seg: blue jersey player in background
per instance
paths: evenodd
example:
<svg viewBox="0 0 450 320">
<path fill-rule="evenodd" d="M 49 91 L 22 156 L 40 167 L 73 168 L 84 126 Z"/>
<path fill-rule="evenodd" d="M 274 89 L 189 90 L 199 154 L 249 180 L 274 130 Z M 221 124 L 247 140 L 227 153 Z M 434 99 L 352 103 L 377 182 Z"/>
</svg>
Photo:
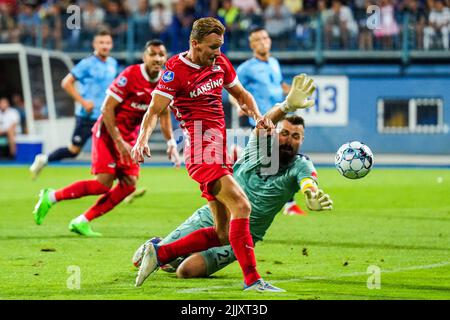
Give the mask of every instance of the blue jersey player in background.
<svg viewBox="0 0 450 320">
<path fill-rule="evenodd" d="M 253 57 L 240 65 L 237 69 L 238 78 L 244 87 L 252 94 L 256 101 L 261 114 L 265 114 L 278 102 L 284 100 L 284 96 L 289 92 L 290 86 L 283 81 L 280 65 L 277 59 L 272 56 L 270 52 L 272 43 L 271 39 L 267 31 L 263 28 L 256 28 L 250 31 L 249 40 L 249 45 L 253 52 Z M 296 203 L 293 197 L 286 204 L 284 208 L 284 214 L 289 215 L 302 215 L 306 214 Z M 240 112 L 239 117 L 239 123 L 240 127 L 255 127 L 255 123 L 253 119 L 247 117 L 244 113 Z"/>
<path fill-rule="evenodd" d="M 58 161 L 67 158 L 74 158 L 80 153 L 83 147 L 91 136 L 91 129 L 101 113 L 101 107 L 105 97 L 105 93 L 108 87 L 115 78 L 118 72 L 118 61 L 109 55 L 113 47 L 113 41 L 109 31 L 102 29 L 95 35 L 92 43 L 94 50 L 93 54 L 81 60 L 62 81 L 61 85 L 68 94 L 79 104 L 75 112 L 76 123 L 71 142 L 68 147 L 62 147 L 54 151 L 48 155 L 44 154 L 38 154 L 35 158 L 33 163 L 30 167 L 30 171 L 33 179 L 36 179 L 41 170 L 50 162 Z M 76 85 L 77 80 L 80 85 L 78 89 Z"/>
</svg>

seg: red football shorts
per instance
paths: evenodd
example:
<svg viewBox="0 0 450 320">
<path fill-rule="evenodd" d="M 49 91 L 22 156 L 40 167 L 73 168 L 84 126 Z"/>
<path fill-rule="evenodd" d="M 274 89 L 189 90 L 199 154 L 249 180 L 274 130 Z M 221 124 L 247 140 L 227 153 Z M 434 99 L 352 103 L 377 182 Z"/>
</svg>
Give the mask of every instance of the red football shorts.
<svg viewBox="0 0 450 320">
<path fill-rule="evenodd" d="M 92 174 L 106 173 L 115 175 L 117 177 L 126 175 L 139 177 L 139 165 L 133 162 L 129 165 L 120 162 L 120 155 L 115 146 L 114 143 L 108 134 L 104 132 L 102 132 L 99 138 L 96 134 L 95 130 L 92 136 L 92 166 L 91 170 Z"/>
<path fill-rule="evenodd" d="M 200 188 L 203 197 L 210 201 L 217 200 L 212 193 L 214 184 L 217 180 L 226 175 L 233 175 L 232 162 L 227 152 L 226 135 L 225 126 L 219 126 L 215 123 L 209 124 L 204 121 L 202 125 L 198 129 L 195 125 L 185 132 L 187 139 L 184 150 L 184 154 L 186 167 L 190 176 L 200 184 Z"/>
<path fill-rule="evenodd" d="M 233 170 L 231 164 L 187 164 L 186 167 L 190 176 L 196 181 L 200 184 L 200 189 L 202 192 L 201 196 L 205 198 L 209 201 L 216 200 L 215 196 L 211 193 L 215 182 L 225 175 L 233 175 Z"/>
</svg>

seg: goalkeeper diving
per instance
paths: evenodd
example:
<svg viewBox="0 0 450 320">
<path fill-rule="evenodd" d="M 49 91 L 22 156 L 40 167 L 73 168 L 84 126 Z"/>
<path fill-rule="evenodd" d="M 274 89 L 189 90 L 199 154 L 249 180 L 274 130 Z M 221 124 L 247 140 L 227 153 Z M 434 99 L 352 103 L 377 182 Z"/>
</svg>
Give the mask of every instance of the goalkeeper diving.
<svg viewBox="0 0 450 320">
<path fill-rule="evenodd" d="M 268 134 L 261 129 L 254 129 L 242 155 L 235 164 L 233 168 L 235 178 L 246 194 L 251 204 L 250 230 L 254 243 L 262 240 L 269 227 L 286 202 L 300 190 L 304 196 L 307 207 L 313 211 L 331 210 L 333 202 L 327 194 L 317 186 L 317 173 L 311 160 L 306 156 L 298 153 L 304 140 L 305 126 L 304 119 L 296 115 L 288 115 L 299 109 L 309 108 L 315 104 L 311 97 L 315 89 L 314 81 L 303 73 L 295 77 L 290 91 L 284 102 L 275 105 L 266 115 L 276 126 L 276 131 Z M 155 257 L 146 257 L 144 254 L 146 247 L 151 245 L 155 247 L 157 256 L 158 247 L 175 241 L 199 229 L 214 226 L 214 221 L 210 208 L 206 204 L 193 213 L 188 219 L 162 240 L 157 237 L 148 240 L 137 249 L 133 257 L 133 264 L 143 272 L 153 273 L 159 267 L 166 271 L 175 272 L 179 278 L 188 278 L 205 277 L 213 274 L 236 260 L 230 245 L 216 247 L 184 257 L 178 257 L 174 256 L 172 261 L 162 266 Z M 271 157 L 261 152 L 261 146 L 265 140 L 267 145 L 273 144 L 278 145 L 277 156 L 272 152 Z M 268 170 L 268 162 L 272 168 L 274 161 L 278 161 L 276 170 Z M 153 265 L 156 260 L 157 266 Z"/>
</svg>

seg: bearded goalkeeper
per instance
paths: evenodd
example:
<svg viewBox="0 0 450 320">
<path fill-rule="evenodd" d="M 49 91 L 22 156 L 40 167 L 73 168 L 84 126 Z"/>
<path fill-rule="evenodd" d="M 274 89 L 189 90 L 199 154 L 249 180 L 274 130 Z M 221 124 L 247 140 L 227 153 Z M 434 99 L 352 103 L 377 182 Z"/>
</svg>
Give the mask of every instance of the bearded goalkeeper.
<svg viewBox="0 0 450 320">
<path fill-rule="evenodd" d="M 247 195 L 251 203 L 250 230 L 254 243 L 261 240 L 272 223 L 276 214 L 280 212 L 287 200 L 291 199 L 299 190 L 303 193 L 308 208 L 313 211 L 332 210 L 332 201 L 328 195 L 318 188 L 317 179 L 317 173 L 311 160 L 306 156 L 298 153 L 304 139 L 305 125 L 304 120 L 301 116 L 287 114 L 298 109 L 312 106 L 314 102 L 308 99 L 314 91 L 313 81 L 303 74 L 296 77 L 287 99 L 282 103 L 276 105 L 265 115 L 277 125 L 275 133 L 266 137 L 255 129 L 252 134 L 242 156 L 234 166 L 234 177 Z M 163 270 L 171 272 L 176 271 L 178 278 L 191 278 L 208 276 L 218 271 L 236 260 L 230 245 L 211 248 L 202 252 L 194 253 L 186 257 L 179 257 L 168 264 L 161 266 Z M 159 246 L 173 242 L 199 229 L 214 226 L 214 221 L 210 208 L 206 205 L 199 209 L 189 218 L 164 239 L 152 238 L 138 248 L 133 257 L 133 264 L 139 268 L 143 257 L 143 253 L 147 245 L 157 244 Z M 271 140 L 278 142 L 278 158 L 272 154 L 271 161 L 278 161 L 278 168 L 274 171 L 268 169 L 268 157 L 261 150 L 262 140 Z M 269 163 L 272 168 L 274 163 Z"/>
</svg>

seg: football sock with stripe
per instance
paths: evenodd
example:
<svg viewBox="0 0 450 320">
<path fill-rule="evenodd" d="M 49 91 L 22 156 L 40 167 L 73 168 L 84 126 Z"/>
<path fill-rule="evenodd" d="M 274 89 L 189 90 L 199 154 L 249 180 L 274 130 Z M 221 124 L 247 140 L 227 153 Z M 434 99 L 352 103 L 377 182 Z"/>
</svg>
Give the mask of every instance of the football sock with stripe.
<svg viewBox="0 0 450 320">
<path fill-rule="evenodd" d="M 56 201 L 75 199 L 85 196 L 92 195 L 96 195 L 103 194 L 109 191 L 109 188 L 96 180 L 85 180 L 83 181 L 79 181 L 72 184 L 64 188 L 57 190 L 54 195 Z"/>
<path fill-rule="evenodd" d="M 90 221 L 108 212 L 116 206 L 125 198 L 130 194 L 135 191 L 136 187 L 133 185 L 127 185 L 123 183 L 118 183 L 116 186 L 99 198 L 95 204 L 91 207 L 83 214 L 88 221 Z"/>
<path fill-rule="evenodd" d="M 199 252 L 203 251 L 212 247 L 217 247 L 222 245 L 218 237 L 214 227 L 209 227 L 197 230 L 185 236 L 180 239 L 168 244 L 162 245 L 158 247 L 158 260 L 160 264 L 165 264 L 173 260 L 178 257 L 184 256 L 188 254 Z"/>
<path fill-rule="evenodd" d="M 256 269 L 256 260 L 254 252 L 254 246 L 252 238 L 250 233 L 249 220 L 248 218 L 239 218 L 230 220 L 229 240 L 234 253 L 238 261 L 243 272 L 245 284 L 249 285 L 261 278 Z"/>
</svg>

